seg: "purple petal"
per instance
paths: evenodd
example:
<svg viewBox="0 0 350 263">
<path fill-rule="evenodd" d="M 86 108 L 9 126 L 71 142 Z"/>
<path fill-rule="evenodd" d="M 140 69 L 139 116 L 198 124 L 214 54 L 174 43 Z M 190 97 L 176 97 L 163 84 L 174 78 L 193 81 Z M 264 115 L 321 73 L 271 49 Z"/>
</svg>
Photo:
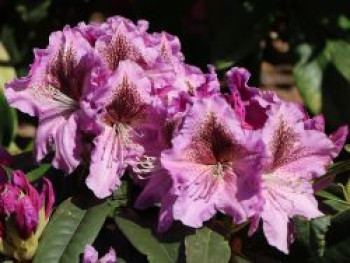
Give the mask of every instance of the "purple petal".
<svg viewBox="0 0 350 263">
<path fill-rule="evenodd" d="M 64 124 L 60 125 L 57 129 L 56 135 L 54 143 L 56 151 L 55 156 L 52 162 L 53 166 L 60 169 L 64 170 L 68 173 L 72 173 L 79 164 L 81 160 L 82 145 L 80 132 L 78 129 L 79 122 L 79 118 L 77 114 L 71 114 Z"/>
<path fill-rule="evenodd" d="M 268 153 L 270 158 L 266 169 L 270 171 L 299 174 L 300 177 L 311 178 L 312 176 L 317 177 L 324 175 L 326 166 L 330 164 L 335 152 L 335 148 L 331 140 L 329 140 L 326 134 L 317 130 L 306 130 L 303 121 L 304 114 L 296 105 L 289 103 L 283 103 L 273 109 L 265 126 L 263 132 L 263 138 L 267 147 Z"/>
<path fill-rule="evenodd" d="M 260 177 L 261 161 L 264 154 L 264 146 L 257 136 L 248 131 L 243 131 L 233 111 L 222 97 L 213 97 L 209 99 L 196 101 L 184 120 L 183 126 L 178 135 L 173 141 L 173 148 L 164 151 L 161 158 L 162 165 L 169 171 L 173 181 L 173 188 L 177 197 L 173 207 L 174 219 L 181 220 L 184 224 L 194 227 L 201 227 L 204 221 L 208 220 L 218 211 L 225 213 L 233 217 L 234 222 L 243 222 L 250 216 L 256 213 L 260 202 Z M 195 209 L 187 209 L 191 206 Z"/>
<path fill-rule="evenodd" d="M 32 234 L 35 232 L 39 222 L 39 212 L 35 207 L 29 197 L 25 196 L 24 196 L 19 199 L 16 213 L 15 218 L 18 229 L 19 234 L 21 238 L 26 239 Z"/>
<path fill-rule="evenodd" d="M 274 246 L 283 252 L 287 254 L 289 252 L 288 245 L 289 247 L 288 240 L 288 225 L 289 219 L 287 214 L 282 210 L 277 209 L 273 206 L 272 202 L 267 202 L 265 205 L 265 209 L 262 214 L 263 226 L 263 230 L 267 240 L 270 245 Z"/>
<path fill-rule="evenodd" d="M 160 168 L 160 170 L 154 172 L 150 175 L 150 179 L 149 181 L 138 197 L 135 203 L 135 207 L 139 209 L 144 209 L 155 204 L 156 203 L 161 201 L 164 196 L 168 194 L 168 193 L 171 188 L 172 181 L 166 170 Z"/>
<path fill-rule="evenodd" d="M 324 175 L 326 171 L 326 166 L 331 163 L 333 156 L 335 156 L 336 148 L 333 143 L 323 131 L 323 121 L 321 117 L 309 119 L 305 122 L 305 115 L 301 108 L 297 105 L 290 103 L 283 102 L 272 107 L 268 119 L 262 132 L 263 138 L 267 147 L 268 158 L 265 164 L 263 175 L 263 195 L 265 202 L 262 214 L 264 233 L 269 243 L 285 253 L 288 253 L 288 247 L 292 237 L 289 227 L 289 219 L 296 215 L 303 216 L 309 219 L 321 216 L 316 199 L 314 198 L 313 179 Z"/>
<path fill-rule="evenodd" d="M 97 263 L 98 261 L 98 253 L 93 246 L 89 245 L 86 245 L 84 251 L 83 259 L 83 263 Z"/>
<path fill-rule="evenodd" d="M 323 132 L 325 131 L 325 123 L 324 116 L 322 115 L 318 115 L 314 117 L 305 121 L 305 129 L 310 130 L 317 130 Z"/>
<path fill-rule="evenodd" d="M 55 196 L 53 187 L 51 181 L 45 178 L 43 178 L 43 186 L 41 194 L 40 193 L 41 201 L 42 199 L 45 205 L 45 218 L 48 219 L 53 209 L 53 207 L 55 200 Z"/>
<path fill-rule="evenodd" d="M 114 249 L 112 248 L 110 248 L 108 252 L 101 258 L 100 258 L 98 262 L 101 263 L 116 263 L 117 261 L 116 253 Z"/>
<path fill-rule="evenodd" d="M 336 148 L 336 150 L 335 155 L 332 157 L 336 157 L 339 154 L 343 147 L 346 141 L 349 131 L 348 126 L 343 126 L 337 129 L 337 130 L 329 136 L 330 139 L 334 144 Z"/>
<path fill-rule="evenodd" d="M 10 185 L 7 185 L 0 195 L 0 213 L 9 216 L 17 210 L 18 200 L 18 199 L 20 195 L 21 194 L 19 189 Z"/>
<path fill-rule="evenodd" d="M 91 154 L 91 158 L 90 171 L 89 175 L 86 180 L 87 185 L 94 193 L 98 198 L 102 199 L 112 194 L 113 191 L 121 184 L 120 179 L 124 172 L 126 168 L 126 164 L 123 155 L 124 147 L 118 137 L 116 137 L 115 132 L 111 127 L 105 127 L 104 131 L 98 136 L 94 140 L 94 144 L 95 146 Z"/>
<path fill-rule="evenodd" d="M 12 178 L 11 180 L 12 184 L 20 189 L 25 191 L 26 193 L 28 190 L 29 182 L 24 173 L 20 170 L 14 170 L 12 174 Z"/>
</svg>

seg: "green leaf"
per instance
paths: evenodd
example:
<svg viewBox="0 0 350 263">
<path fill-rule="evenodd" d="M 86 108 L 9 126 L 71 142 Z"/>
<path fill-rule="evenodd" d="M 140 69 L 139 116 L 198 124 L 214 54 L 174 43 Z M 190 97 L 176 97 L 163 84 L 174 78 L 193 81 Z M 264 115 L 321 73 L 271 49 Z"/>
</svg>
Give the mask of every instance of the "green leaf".
<svg viewBox="0 0 350 263">
<path fill-rule="evenodd" d="M 50 220 L 45 230 L 34 259 L 33 263 L 44 263 L 48 262 L 53 263 L 58 262 L 62 263 L 79 262 L 79 256 L 83 251 L 87 244 L 92 244 L 99 232 L 109 212 L 112 207 L 108 201 L 102 203 L 86 209 L 78 207 L 71 199 L 68 199 L 60 205 Z"/>
<path fill-rule="evenodd" d="M 155 235 L 153 229 L 152 225 L 147 222 L 148 220 L 144 218 L 140 219 L 140 218 L 127 218 L 119 216 L 115 216 L 115 221 L 122 232 L 134 247 L 141 253 L 147 256 L 148 261 L 151 263 L 173 263 L 178 262 L 180 246 L 181 242 L 181 238 L 176 237 L 172 237 L 168 231 L 166 234 L 167 239 L 164 239 Z M 177 233 L 181 235 L 181 233 Z"/>
<path fill-rule="evenodd" d="M 331 232 L 333 236 L 336 236 L 336 242 L 334 242 L 330 246 L 326 248 L 322 262 L 348 262 L 350 257 L 350 249 L 349 251 L 350 243 L 350 234 L 349 230 L 350 220 L 350 210 L 348 210 L 338 214 L 334 217 L 331 222 Z"/>
<path fill-rule="evenodd" d="M 338 200 L 326 200 L 322 202 L 329 206 L 333 209 L 338 212 L 340 212 L 350 209 L 350 205 L 345 202 L 341 200 L 340 201 Z"/>
<path fill-rule="evenodd" d="M 294 219 L 295 227 L 297 235 L 297 240 L 303 244 L 307 248 L 310 253 L 312 257 L 317 258 L 324 254 L 325 244 L 325 235 L 330 225 L 330 216 L 324 216 L 323 217 L 319 217 L 312 220 L 308 220 L 301 217 L 297 217 Z"/>
<path fill-rule="evenodd" d="M 300 56 L 300 60 L 295 67 L 293 71 L 294 80 L 299 91 L 305 102 L 306 106 L 310 109 L 313 114 L 317 114 L 321 112 L 322 104 L 322 88 L 323 70 L 326 64 L 326 57 L 324 53 L 319 54 L 316 58 L 310 59 L 312 55 L 312 47 L 308 45 L 304 44 L 298 48 L 298 52 Z"/>
<path fill-rule="evenodd" d="M 338 18 L 338 25 L 341 29 L 346 30 L 350 30 L 350 19 L 348 17 L 344 15 L 340 15 Z"/>
<path fill-rule="evenodd" d="M 0 69 L 0 117 L 1 115 L 0 122 L 0 145 L 8 147 L 14 139 L 16 133 L 17 127 L 17 116 L 16 111 L 9 106 L 3 92 L 4 83 L 12 79 L 16 76 L 14 68 L 10 66 L 2 66 L 1 64 Z M 4 47 L 0 41 L 0 62 L 5 63 L 9 62 L 9 56 Z"/>
<path fill-rule="evenodd" d="M 341 161 L 334 164 L 327 170 L 327 174 L 331 174 L 336 175 L 340 173 L 342 173 L 350 170 L 350 160 L 345 160 L 347 161 Z"/>
<path fill-rule="evenodd" d="M 0 117 L 1 115 L 0 122 L 0 145 L 7 147 L 10 146 L 15 137 L 17 128 L 17 115 L 15 110 L 9 106 L 2 90 L 0 90 Z"/>
<path fill-rule="evenodd" d="M 30 182 L 33 182 L 37 180 L 43 176 L 51 167 L 51 164 L 44 164 L 46 163 L 42 164 L 37 168 L 27 173 L 27 177 Z"/>
<path fill-rule="evenodd" d="M 16 77 L 15 69 L 11 66 L 7 65 L 1 65 L 0 68 L 0 88 L 3 89 L 5 83 L 10 80 Z M 5 64 L 10 62 L 10 58 L 5 48 L 1 42 L 0 43 L 0 62 Z"/>
<path fill-rule="evenodd" d="M 331 59 L 332 62 L 337 69 L 343 76 L 348 81 L 350 82 L 350 43 L 340 40 L 338 41 L 329 41 L 327 44 L 327 49 L 330 55 Z"/>
<path fill-rule="evenodd" d="M 344 147 L 345 151 L 350 152 L 350 144 L 346 144 Z"/>
<path fill-rule="evenodd" d="M 241 256 L 237 255 L 235 255 L 233 254 L 231 258 L 231 259 L 230 263 L 250 263 L 252 262 L 247 259 Z"/>
<path fill-rule="evenodd" d="M 208 228 L 205 227 L 201 229 L 197 229 L 196 234 L 186 237 L 185 241 L 186 253 L 186 263 L 195 263 L 199 262 L 204 263 L 225 263 L 229 262 L 231 254 L 230 248 L 228 243 L 223 236 L 215 232 Z"/>
<path fill-rule="evenodd" d="M 318 192 L 317 191 L 316 195 L 323 198 L 330 200 L 332 200 L 340 202 L 347 203 L 344 200 L 333 194 L 325 190 L 322 190 Z"/>
</svg>

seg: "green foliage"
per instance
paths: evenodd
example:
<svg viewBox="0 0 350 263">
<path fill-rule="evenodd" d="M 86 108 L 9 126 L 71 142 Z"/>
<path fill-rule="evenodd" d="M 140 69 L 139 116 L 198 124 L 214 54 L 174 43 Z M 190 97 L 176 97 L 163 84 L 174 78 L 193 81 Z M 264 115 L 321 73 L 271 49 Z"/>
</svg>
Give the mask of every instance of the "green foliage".
<svg viewBox="0 0 350 263">
<path fill-rule="evenodd" d="M 299 47 L 300 60 L 298 64 L 294 67 L 294 76 L 296 84 L 299 89 L 302 96 L 307 106 L 314 114 L 318 114 L 321 112 L 322 104 L 322 76 L 325 65 L 325 59 L 322 53 L 315 58 L 310 61 L 310 58 L 312 54 L 312 48 L 308 45 L 304 44 Z"/>
<path fill-rule="evenodd" d="M 41 164 L 38 168 L 36 168 L 27 173 L 28 180 L 31 182 L 33 182 L 37 180 L 43 176 L 44 176 L 45 173 L 51 168 L 51 164 L 49 164 L 43 163 L 45 164 Z"/>
<path fill-rule="evenodd" d="M 214 262 L 221 263 L 227 263 L 231 257 L 231 251 L 228 243 L 222 235 L 207 227 L 204 227 L 195 231 L 182 226 L 176 225 L 164 234 L 160 234 L 156 232 L 157 218 L 153 216 L 149 216 L 139 215 L 132 211 L 127 212 L 122 215 L 115 215 L 115 221 L 119 229 L 136 249 L 147 257 L 148 262 L 153 263 L 167 263 L 182 262 L 193 263 L 198 262 L 209 263 Z"/>
<path fill-rule="evenodd" d="M 87 208 L 80 208 L 72 199 L 68 199 L 59 206 L 50 220 L 45 230 L 34 259 L 34 263 L 58 262 L 62 263 L 79 262 L 79 256 L 83 251 L 87 244 L 92 244 L 99 232 L 109 212 L 113 208 L 107 200 L 100 204 Z"/>
<path fill-rule="evenodd" d="M 323 256 L 325 248 L 325 236 L 330 224 L 330 216 L 324 216 L 322 217 L 316 218 L 312 220 L 308 220 L 303 218 L 298 217 L 294 219 L 295 228 L 296 230 L 297 240 L 305 246 L 309 252 L 312 258 L 317 258 Z"/>
<path fill-rule="evenodd" d="M 330 234 L 330 238 L 329 238 L 332 242 L 325 250 L 324 256 L 320 262 L 347 262 L 350 257 L 350 252 L 349 248 L 350 244 L 350 233 L 349 229 L 350 221 L 350 210 L 346 210 L 333 218 L 331 222 Z"/>
<path fill-rule="evenodd" d="M 329 41 L 327 47 L 331 61 L 339 72 L 346 80 L 350 82 L 350 43 L 342 40 L 338 40 L 340 41 Z"/>
<path fill-rule="evenodd" d="M 231 251 L 227 241 L 225 240 L 223 236 L 215 232 L 208 228 L 205 227 L 201 229 L 198 229 L 194 235 L 187 236 L 185 240 L 186 253 L 186 257 L 187 263 L 194 263 L 198 262 L 205 263 L 227 263 L 231 256 Z"/>
<path fill-rule="evenodd" d="M 0 90 L 0 126 L 1 127 L 0 132 L 0 145 L 7 147 L 11 145 L 11 143 L 14 140 L 17 128 L 17 115 L 15 110 L 9 106 L 4 95 L 2 90 Z"/>
<path fill-rule="evenodd" d="M 3 91 L 4 83 L 12 79 L 16 76 L 14 68 L 6 65 L 0 66 L 0 117 L 1 115 L 0 122 L 0 145 L 8 147 L 14 139 L 16 133 L 17 125 L 17 115 L 15 110 L 9 106 L 4 95 Z M 9 60 L 9 56 L 4 47 L 0 41 L 0 62 L 6 64 Z"/>
<path fill-rule="evenodd" d="M 115 220 L 119 228 L 131 243 L 138 251 L 147 256 L 148 261 L 151 263 L 174 263 L 178 262 L 179 256 L 179 251 L 181 242 L 181 238 L 172 238 L 167 234 L 168 239 L 164 240 L 154 234 L 154 223 L 153 226 L 149 222 L 148 224 L 137 222 L 138 221 L 135 215 L 133 219 L 119 216 L 115 216 Z"/>
</svg>

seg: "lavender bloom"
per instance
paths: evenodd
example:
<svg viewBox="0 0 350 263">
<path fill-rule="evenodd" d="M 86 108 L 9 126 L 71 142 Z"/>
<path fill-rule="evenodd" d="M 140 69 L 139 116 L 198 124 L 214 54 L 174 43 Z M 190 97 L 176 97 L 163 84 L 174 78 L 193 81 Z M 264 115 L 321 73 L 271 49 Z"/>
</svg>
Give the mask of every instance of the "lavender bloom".
<svg viewBox="0 0 350 263">
<path fill-rule="evenodd" d="M 231 95 L 228 99 L 233 106 L 235 111 L 240 119 L 244 127 L 250 129 L 261 129 L 264 125 L 268 118 L 267 113 L 271 106 L 271 105 L 280 103 L 281 102 L 274 92 L 268 91 L 262 91 L 258 89 L 248 86 L 248 81 L 250 77 L 250 73 L 246 69 L 242 68 L 234 67 L 227 72 L 226 75 L 231 93 Z"/>
<path fill-rule="evenodd" d="M 259 138 L 252 132 L 242 130 L 234 112 L 224 99 L 217 96 L 210 99 L 196 101 L 186 117 L 178 136 L 173 139 L 173 147 L 163 152 L 161 159 L 162 165 L 168 170 L 173 182 L 173 189 L 176 199 L 173 204 L 173 215 L 175 220 L 180 220 L 186 225 L 194 227 L 201 227 L 204 221 L 208 220 L 218 211 L 230 215 L 235 223 L 242 223 L 259 210 L 261 204 L 260 197 L 260 184 L 261 162 L 264 155 L 264 147 Z"/>
<path fill-rule="evenodd" d="M 40 161 L 54 148 L 56 152 L 53 162 L 54 166 L 64 170 L 69 173 L 73 171 L 80 162 L 80 154 L 81 148 L 80 135 L 78 127 L 79 119 L 79 115 L 81 114 L 79 102 L 84 95 L 84 89 L 92 67 L 98 62 L 94 55 L 93 49 L 90 45 L 77 30 L 67 27 L 61 32 L 55 32 L 50 37 L 50 43 L 47 49 L 43 50 L 35 50 L 35 60 L 28 75 L 23 78 L 14 80 L 6 85 L 6 97 L 11 105 L 30 115 L 39 117 L 39 125 L 35 141 L 36 159 Z"/>
<path fill-rule="evenodd" d="M 139 209 L 144 209 L 157 203 L 161 203 L 161 207 L 159 216 L 158 229 L 159 232 L 165 232 L 172 224 L 173 220 L 172 209 L 172 205 L 175 197 L 173 193 L 171 177 L 166 169 L 161 165 L 160 160 L 161 154 L 163 150 L 171 148 L 172 146 L 171 140 L 178 132 L 179 127 L 181 124 L 185 112 L 178 110 L 175 115 L 172 110 L 168 109 L 167 117 L 160 116 L 162 117 L 157 121 L 159 128 L 158 130 L 150 132 L 150 131 L 145 134 L 145 153 L 148 157 L 148 162 L 144 162 L 144 166 L 136 166 L 133 171 L 138 180 L 135 180 L 145 187 L 138 197 L 135 203 L 135 207 Z"/>
<path fill-rule="evenodd" d="M 155 112 L 152 106 L 151 85 L 143 70 L 135 62 L 127 61 L 121 61 L 117 70 L 108 80 L 106 85 L 97 91 L 93 100 L 97 106 L 97 123 L 99 126 L 98 134 L 94 140 L 94 148 L 91 154 L 91 158 L 90 173 L 86 181 L 87 186 L 94 192 L 97 197 L 102 198 L 109 196 L 120 184 L 120 178 L 128 166 L 134 163 L 135 160 L 143 155 L 144 151 L 142 144 L 143 130 L 151 128 L 155 125 L 151 118 Z"/>
<path fill-rule="evenodd" d="M 325 174 L 327 165 L 331 163 L 333 158 L 338 154 L 340 149 L 344 143 L 347 132 L 342 129 L 330 138 L 323 132 L 322 119 L 318 117 L 312 120 L 305 120 L 305 115 L 298 105 L 284 102 L 280 104 L 272 106 L 262 132 L 262 137 L 266 145 L 268 156 L 263 169 L 262 182 L 262 192 L 265 202 L 261 216 L 263 223 L 263 229 L 266 237 L 269 243 L 285 253 L 288 253 L 288 247 L 293 238 L 293 234 L 290 230 L 291 218 L 296 215 L 303 216 L 310 219 L 323 215 L 318 209 L 318 205 L 314 196 L 313 183 L 313 179 L 321 176 Z M 256 228 L 257 222 L 254 223 Z"/>
</svg>

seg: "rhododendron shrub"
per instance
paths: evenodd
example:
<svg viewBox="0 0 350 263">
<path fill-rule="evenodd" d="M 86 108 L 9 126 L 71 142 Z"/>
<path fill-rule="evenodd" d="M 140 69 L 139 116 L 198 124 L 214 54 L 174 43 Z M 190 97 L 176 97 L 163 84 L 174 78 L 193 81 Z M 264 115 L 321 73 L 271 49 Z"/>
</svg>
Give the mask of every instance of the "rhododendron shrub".
<svg viewBox="0 0 350 263">
<path fill-rule="evenodd" d="M 234 67 L 227 72 L 223 81 L 228 88 L 223 92 L 214 67 L 209 65 L 207 73 L 186 63 L 178 38 L 167 33 L 150 33 L 146 21 L 133 22 L 121 17 L 112 17 L 102 24 L 81 24 L 52 33 L 47 49 L 35 49 L 35 59 L 27 76 L 9 81 L 6 86 L 5 95 L 12 106 L 38 119 L 34 153 L 37 163 L 48 162 L 74 180 L 68 181 L 74 189 L 59 206 L 45 231 L 34 262 L 58 262 L 68 257 L 73 261 L 94 262 L 117 262 L 116 254 L 113 248 L 99 260 L 98 253 L 91 245 L 103 226 L 106 217 L 113 217 L 120 231 L 113 233 L 128 239 L 136 250 L 146 255 L 151 262 L 160 262 L 164 251 L 156 249 L 163 243 L 157 236 L 167 236 L 179 225 L 185 235 L 178 242 L 184 242 L 188 262 L 195 262 L 191 256 L 193 241 L 206 242 L 201 235 L 211 233 L 217 240 L 210 249 L 214 251 L 219 260 L 227 261 L 236 254 L 244 255 L 244 251 L 228 245 L 239 230 L 246 231 L 247 243 L 259 230 L 263 232 L 268 244 L 285 254 L 289 253 L 291 243 L 298 239 L 295 218 L 299 217 L 310 221 L 324 218 L 324 213 L 315 197 L 315 191 L 327 186 L 331 180 L 316 188 L 314 184 L 324 177 L 345 144 L 348 133 L 346 125 L 328 136 L 325 132 L 325 123 L 322 116 L 310 117 L 301 105 L 282 100 L 273 92 L 250 87 L 248 83 L 250 75 L 244 68 Z M 53 205 L 52 185 L 44 178 L 43 194 L 39 195 L 29 183 L 22 172 L 15 170 L 11 178 L 6 180 L 6 170 L 1 171 L 3 185 L 1 196 L 1 237 L 11 234 L 2 223 L 12 217 L 20 237 L 26 239 L 38 230 L 39 213 L 44 206 L 46 221 Z M 147 231 L 139 227 L 148 222 L 147 216 L 136 219 L 138 213 L 154 214 L 157 210 L 157 232 Z M 177 262 L 183 246 L 177 245 L 168 262 Z M 67 249 L 55 250 L 55 237 Z M 9 158 L 4 151 L 2 165 L 9 165 Z M 149 236 L 151 248 L 145 248 L 147 239 L 141 235 Z M 70 238 L 65 238 L 60 231 L 69 233 Z"/>
</svg>

